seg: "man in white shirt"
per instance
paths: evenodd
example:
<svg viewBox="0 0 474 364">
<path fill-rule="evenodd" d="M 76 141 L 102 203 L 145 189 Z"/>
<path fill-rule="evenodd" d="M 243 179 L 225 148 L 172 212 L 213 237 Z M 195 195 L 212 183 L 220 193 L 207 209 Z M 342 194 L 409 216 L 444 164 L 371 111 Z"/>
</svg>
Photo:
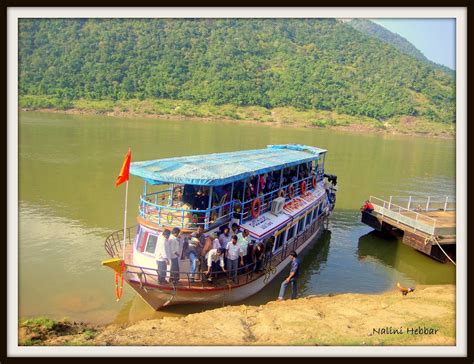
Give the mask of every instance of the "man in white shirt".
<svg viewBox="0 0 474 364">
<path fill-rule="evenodd" d="M 243 265 L 247 265 L 250 264 L 250 256 L 248 253 L 249 248 L 248 250 L 249 245 L 251 242 L 250 234 L 249 234 L 248 230 L 244 229 L 243 232 L 237 234 L 238 242 L 238 243 L 241 247 L 243 256 Z"/>
<path fill-rule="evenodd" d="M 180 249 L 180 243 L 178 239 L 180 232 L 180 228 L 173 228 L 171 235 L 169 239 L 170 251 L 170 257 L 171 263 L 170 272 L 171 270 L 170 277 L 171 281 L 176 284 L 179 280 L 179 258 L 181 254 Z"/>
<path fill-rule="evenodd" d="M 243 266 L 243 254 L 241 246 L 237 242 L 238 238 L 235 234 L 227 245 L 227 269 L 232 278 L 235 283 L 237 283 L 237 277 L 239 258 L 240 256 L 240 261 Z"/>
<path fill-rule="evenodd" d="M 166 283 L 166 277 L 167 265 L 169 262 L 169 257 L 168 240 L 170 236 L 170 231 L 166 229 L 158 238 L 155 254 L 158 270 L 158 279 L 160 284 Z"/>
<path fill-rule="evenodd" d="M 211 249 L 208 253 L 206 257 L 207 261 L 207 267 L 206 275 L 208 276 L 208 280 L 212 280 L 211 276 L 214 272 L 218 271 L 218 267 L 217 264 L 218 262 L 223 272 L 226 273 L 226 270 L 224 266 L 224 255 L 225 249 L 221 248 L 214 248 L 216 249 Z"/>
</svg>

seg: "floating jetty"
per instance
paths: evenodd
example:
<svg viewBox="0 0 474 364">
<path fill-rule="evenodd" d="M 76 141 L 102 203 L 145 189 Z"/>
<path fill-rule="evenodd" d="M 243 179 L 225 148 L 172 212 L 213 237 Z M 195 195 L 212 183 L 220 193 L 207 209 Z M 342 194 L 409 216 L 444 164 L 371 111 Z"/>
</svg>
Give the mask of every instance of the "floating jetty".
<svg viewBox="0 0 474 364">
<path fill-rule="evenodd" d="M 387 201 L 370 195 L 369 201 L 373 207 L 372 211 L 362 209 L 361 221 L 374 229 L 390 236 L 403 237 L 403 243 L 441 262 L 456 261 L 456 204 L 454 198 L 447 197 L 441 198 L 426 197 L 422 199 L 410 197 L 391 197 Z"/>
</svg>

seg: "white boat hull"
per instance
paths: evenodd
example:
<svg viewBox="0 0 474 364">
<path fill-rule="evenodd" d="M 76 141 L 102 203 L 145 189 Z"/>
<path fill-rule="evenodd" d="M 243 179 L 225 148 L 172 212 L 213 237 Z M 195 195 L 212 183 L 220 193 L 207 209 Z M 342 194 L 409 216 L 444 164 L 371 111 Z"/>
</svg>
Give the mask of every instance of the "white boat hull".
<svg viewBox="0 0 474 364">
<path fill-rule="evenodd" d="M 271 281 L 284 269 L 289 265 L 291 258 L 292 257 L 288 256 L 276 265 L 272 271 L 262 275 L 241 285 L 224 287 L 181 287 L 175 288 L 170 285 L 162 286 L 148 282 L 141 281 L 139 276 L 135 273 L 128 272 L 125 277 L 127 282 L 153 309 L 158 310 L 165 306 L 184 304 L 224 304 L 237 302 L 245 299 L 255 294 L 264 288 Z M 324 230 L 323 223 L 325 219 L 321 218 L 313 223 L 298 239 L 306 237 L 294 250 L 299 254 L 314 242 L 321 234 Z"/>
</svg>

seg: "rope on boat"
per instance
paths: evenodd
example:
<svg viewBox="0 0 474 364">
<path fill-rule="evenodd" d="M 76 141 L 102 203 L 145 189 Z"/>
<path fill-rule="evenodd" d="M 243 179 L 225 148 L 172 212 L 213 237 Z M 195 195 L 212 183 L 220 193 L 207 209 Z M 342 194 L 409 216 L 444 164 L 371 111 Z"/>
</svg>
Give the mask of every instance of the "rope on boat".
<svg viewBox="0 0 474 364">
<path fill-rule="evenodd" d="M 227 278 L 226 282 L 228 289 L 228 293 L 229 295 L 232 289 L 232 285 L 233 281 L 231 279 Z M 223 298 L 222 307 L 226 306 L 225 305 L 225 292 Z"/>
<path fill-rule="evenodd" d="M 140 287 L 142 289 L 147 293 L 148 293 L 148 291 L 146 287 L 144 285 L 142 279 L 143 274 L 145 273 L 142 272 L 138 272 L 140 273 L 136 273 L 139 279 Z"/>
<path fill-rule="evenodd" d="M 170 296 L 170 298 L 161 306 L 163 307 L 167 306 L 175 297 L 176 296 L 177 288 L 175 282 L 172 280 L 170 280 L 171 285 L 172 283 L 173 289 L 173 290 Z"/>
<path fill-rule="evenodd" d="M 271 267 L 271 264 L 266 264 L 268 265 L 264 267 L 264 278 L 263 280 L 264 284 L 268 283 L 269 280 L 271 275 L 276 273 L 276 267 Z"/>
<path fill-rule="evenodd" d="M 448 255 L 441 246 L 438 241 L 436 237 L 434 237 L 433 240 L 438 246 L 448 259 L 456 266 L 456 264 Z"/>
</svg>

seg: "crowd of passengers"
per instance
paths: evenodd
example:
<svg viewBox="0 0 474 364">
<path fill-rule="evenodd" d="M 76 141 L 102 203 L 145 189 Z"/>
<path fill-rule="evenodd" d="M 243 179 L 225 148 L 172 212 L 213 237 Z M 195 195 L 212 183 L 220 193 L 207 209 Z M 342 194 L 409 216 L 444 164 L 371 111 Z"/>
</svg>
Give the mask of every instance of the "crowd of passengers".
<svg viewBox="0 0 474 364">
<path fill-rule="evenodd" d="M 201 226 L 188 238 L 182 238 L 180 228 L 175 228 L 171 230 L 165 229 L 158 239 L 155 254 L 157 260 L 158 278 L 160 284 L 168 283 L 167 278 L 167 271 L 170 271 L 169 282 L 176 284 L 180 278 L 179 259 L 189 259 L 191 266 L 189 277 L 191 283 L 203 276 L 210 282 L 219 277 L 228 277 L 237 283 L 237 274 L 253 272 L 261 273 L 270 260 L 275 240 L 273 236 L 262 243 L 251 240 L 249 232 L 245 230 L 240 231 L 239 226 L 233 222 L 232 227 L 225 225 L 218 230 L 207 235 Z"/>
<path fill-rule="evenodd" d="M 239 181 L 235 182 L 233 191 L 233 199 L 241 201 L 250 201 L 257 197 L 273 191 L 277 191 L 280 186 L 280 177 L 281 171 L 268 172 L 258 176 L 253 176 L 244 181 Z M 206 210 L 209 206 L 209 200 L 210 188 L 206 187 L 189 185 L 184 185 L 184 187 L 179 186 L 175 188 L 174 195 L 177 200 L 189 205 L 191 210 Z M 309 162 L 300 165 L 298 174 L 298 170 L 296 166 L 284 169 L 283 172 L 282 186 L 286 186 L 290 184 L 309 177 L 313 174 L 313 165 Z M 217 186 L 213 188 L 212 202 L 211 207 L 230 202 L 231 184 L 223 186 Z M 245 193 L 245 198 L 242 197 Z"/>
</svg>

